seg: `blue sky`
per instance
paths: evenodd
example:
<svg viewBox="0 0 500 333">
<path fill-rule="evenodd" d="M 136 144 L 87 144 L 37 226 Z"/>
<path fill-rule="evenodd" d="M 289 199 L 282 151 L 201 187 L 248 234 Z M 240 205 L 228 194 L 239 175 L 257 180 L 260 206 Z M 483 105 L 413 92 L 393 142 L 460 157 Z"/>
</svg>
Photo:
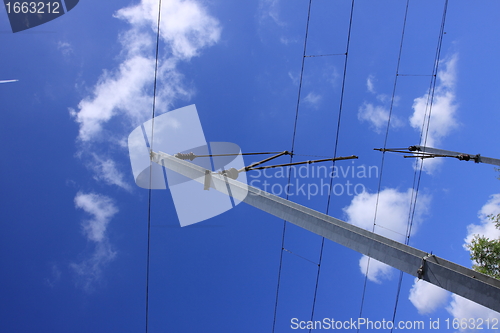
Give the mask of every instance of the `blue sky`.
<svg viewBox="0 0 500 333">
<path fill-rule="evenodd" d="M 148 192 L 134 184 L 126 142 L 129 132 L 151 118 L 157 10 L 157 0 L 100 1 L 84 0 L 70 12 L 43 25 L 12 35 L 5 10 L 0 13 L 1 62 L 0 79 L 20 81 L 0 83 L 2 157 L 1 162 L 0 264 L 2 268 L 0 322 L 5 332 L 135 332 L 144 330 L 148 200 Z M 308 0 L 202 1 L 163 0 L 159 63 L 157 114 L 195 103 L 208 141 L 235 142 L 246 152 L 291 150 L 308 7 Z M 169 190 L 154 190 L 151 203 L 151 263 L 149 293 L 149 332 L 268 332 L 272 330 L 284 222 L 244 204 L 204 222 L 181 229 Z M 498 158 L 500 87 L 498 2 L 454 0 L 448 6 L 427 143 L 439 148 Z M 406 1 L 355 1 L 348 59 L 346 70 L 337 156 L 358 155 L 359 160 L 336 162 L 338 168 L 381 168 L 382 154 L 372 149 L 383 147 L 396 72 Z M 488 224 L 486 215 L 500 212 L 500 195 L 494 167 L 449 159 L 424 163 L 410 245 L 468 267 L 472 264 L 463 246 L 475 233 L 499 238 L 500 233 Z M 312 0 L 306 55 L 341 54 L 305 59 L 295 141 L 295 154 L 333 156 L 337 133 L 351 1 Z M 410 1 L 399 71 L 393 106 L 386 147 L 405 147 L 419 143 L 445 1 Z M 361 316 L 374 321 L 393 318 L 400 272 L 372 262 L 361 309 L 366 260 L 358 253 L 325 240 L 314 318 L 347 320 Z M 286 229 L 275 332 L 290 332 L 291 319 L 310 320 L 322 238 L 289 224 Z M 495 313 L 404 275 L 395 319 L 407 321 L 464 318 L 499 318 Z M 376 232 L 401 241 L 408 219 L 414 173 L 412 161 L 386 153 L 379 196 Z M 379 175 L 363 177 L 349 175 L 333 178 L 339 192 L 331 195 L 328 214 L 372 230 Z M 292 200 L 325 213 L 329 196 L 294 194 Z M 248 173 L 249 181 L 286 185 L 286 179 Z M 305 186 L 331 180 L 311 176 L 294 179 Z M 347 194 L 347 181 L 367 191 Z M 244 158 L 248 165 L 256 159 Z"/>
</svg>

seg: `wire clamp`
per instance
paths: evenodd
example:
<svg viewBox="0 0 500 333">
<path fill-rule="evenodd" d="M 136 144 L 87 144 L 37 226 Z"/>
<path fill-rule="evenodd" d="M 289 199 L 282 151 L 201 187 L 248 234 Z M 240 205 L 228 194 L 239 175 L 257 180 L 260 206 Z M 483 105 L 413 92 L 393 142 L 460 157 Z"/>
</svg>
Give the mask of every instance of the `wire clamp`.
<svg viewBox="0 0 500 333">
<path fill-rule="evenodd" d="M 460 160 L 469 161 L 471 158 L 472 157 L 468 154 L 460 154 L 456 157 Z"/>
<path fill-rule="evenodd" d="M 425 268 L 424 268 L 426 260 L 429 258 L 435 256 L 432 253 L 430 254 L 428 254 L 422 258 L 421 266 L 419 267 L 417 271 L 417 275 L 419 280 L 423 278 L 425 272 Z"/>
</svg>

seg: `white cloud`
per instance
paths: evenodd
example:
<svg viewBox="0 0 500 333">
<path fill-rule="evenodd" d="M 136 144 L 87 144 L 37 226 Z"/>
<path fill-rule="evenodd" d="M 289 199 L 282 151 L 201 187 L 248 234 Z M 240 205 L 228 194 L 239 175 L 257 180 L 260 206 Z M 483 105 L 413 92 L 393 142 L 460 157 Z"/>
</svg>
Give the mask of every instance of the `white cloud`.
<svg viewBox="0 0 500 333">
<path fill-rule="evenodd" d="M 379 234 L 397 241 L 403 242 L 405 238 L 410 206 L 413 190 L 409 188 L 406 192 L 401 192 L 396 189 L 388 188 L 381 191 L 379 195 L 378 201 L 376 223 L 375 231 Z M 377 193 L 370 193 L 365 191 L 354 197 L 350 205 L 342 210 L 348 215 L 348 222 L 368 230 L 372 230 L 374 220 L 375 208 L 377 201 Z M 412 231 L 415 232 L 430 201 L 430 197 L 422 193 L 419 193 L 417 207 Z"/>
<path fill-rule="evenodd" d="M 86 291 L 91 293 L 94 289 L 94 284 L 101 281 L 103 267 L 110 262 L 116 257 L 116 251 L 113 249 L 108 240 L 96 243 L 94 251 L 90 257 L 78 263 L 71 263 L 70 266 L 77 275 L 77 285 L 82 287 Z"/>
<path fill-rule="evenodd" d="M 493 318 L 495 318 L 500 322 L 500 313 L 494 311 L 476 303 L 457 295 L 453 294 L 452 296 L 452 300 L 449 306 L 445 309 L 455 318 L 461 319 L 462 318 L 480 318 L 484 321 L 489 319 L 490 323 Z M 484 324 L 483 327 L 487 327 Z"/>
<path fill-rule="evenodd" d="M 91 218 L 82 221 L 82 229 L 88 240 L 94 243 L 95 247 L 93 252 L 90 257 L 83 260 L 79 263 L 73 263 L 69 266 L 74 270 L 78 277 L 78 284 L 83 286 L 86 291 L 91 291 L 94 282 L 99 281 L 101 276 L 103 267 L 115 258 L 116 254 L 111 245 L 106 234 L 107 227 L 110 221 L 118 211 L 112 200 L 106 196 L 93 193 L 87 193 L 78 192 L 74 200 L 76 207 L 85 211 Z"/>
<path fill-rule="evenodd" d="M 376 283 L 380 283 L 384 280 L 389 280 L 392 276 L 393 271 L 392 267 L 381 262 L 363 255 L 359 262 L 359 267 L 362 274 L 366 274 L 369 280 Z"/>
<path fill-rule="evenodd" d="M 445 305 L 450 293 L 444 289 L 441 288 L 426 281 L 415 278 L 414 283 L 410 291 L 409 298 L 411 302 L 417 309 L 420 314 L 424 315 L 429 314 L 433 312 L 437 309 Z"/>
<path fill-rule="evenodd" d="M 57 47 L 65 57 L 66 57 L 70 56 L 73 52 L 73 48 L 70 43 L 66 42 L 59 41 L 57 44 Z"/>
<path fill-rule="evenodd" d="M 491 239 L 500 237 L 500 232 L 488 217 L 488 215 L 500 213 L 500 194 L 496 194 L 491 196 L 487 203 L 482 207 L 478 214 L 478 217 L 480 221 L 480 225 L 472 224 L 467 227 L 468 234 L 465 240 L 464 249 L 466 244 L 469 244 L 475 235 L 485 236 Z M 500 314 L 481 305 L 454 294 L 451 303 L 447 308 L 448 312 L 456 318 L 482 318 L 482 320 L 496 318 L 500 320 Z"/>
<path fill-rule="evenodd" d="M 84 221 L 82 225 L 84 232 L 89 240 L 96 242 L 100 242 L 104 239 L 107 226 L 110 220 L 118 211 L 110 197 L 93 193 L 86 194 L 81 192 L 78 192 L 74 200 L 75 206 L 83 210 L 90 215 L 92 215 L 92 218 Z"/>
<path fill-rule="evenodd" d="M 189 59 L 198 55 L 201 48 L 212 45 L 218 41 L 220 37 L 220 29 L 218 21 L 209 15 L 199 2 L 192 0 L 170 0 L 168 1 L 162 1 L 162 6 L 160 28 L 161 37 L 168 45 L 174 57 L 180 59 Z M 134 27 L 140 27 L 145 26 L 151 28 L 152 31 L 156 31 L 157 27 L 158 9 L 158 0 L 142 0 L 140 4 L 122 9 L 116 13 L 116 17 L 127 21 Z"/>
<path fill-rule="evenodd" d="M 298 42 L 299 41 L 295 38 L 280 37 L 280 42 L 285 45 L 293 44 Z"/>
<path fill-rule="evenodd" d="M 280 9 L 279 11 L 280 0 L 260 0 L 259 6 L 260 18 L 261 23 L 267 19 L 271 19 L 276 25 L 281 26 L 281 27 L 287 25 L 282 21 L 280 17 Z"/>
<path fill-rule="evenodd" d="M 385 106 L 380 105 L 376 105 L 372 103 L 364 102 L 362 106 L 358 110 L 358 120 L 363 122 L 364 121 L 368 122 L 375 132 L 380 134 L 384 128 L 386 128 L 389 117 L 389 109 Z M 375 86 L 374 85 L 375 77 L 371 74 L 367 79 L 366 83 L 368 92 L 376 95 L 376 99 L 382 102 L 388 101 L 388 96 L 384 94 L 376 94 Z M 396 116 L 391 114 L 391 121 L 390 125 L 394 128 L 403 127 L 403 122 Z M 396 96 L 394 100 L 394 105 L 396 105 L 398 99 Z"/>
<path fill-rule="evenodd" d="M 142 0 L 139 4 L 121 9 L 114 16 L 129 23 L 131 28 L 121 35 L 122 53 L 124 59 L 117 69 L 109 72 L 105 71 L 93 89 L 92 95 L 85 98 L 80 102 L 76 110 L 69 111 L 80 126 L 79 139 L 84 142 L 97 139 L 103 130 L 103 126 L 116 116 L 122 115 L 134 125 L 150 117 L 152 102 L 152 86 L 154 79 L 154 56 L 158 4 L 157 0 Z M 220 39 L 220 28 L 217 20 L 211 17 L 199 3 L 193 0 L 171 0 L 162 2 L 161 38 L 166 44 L 167 52 L 160 52 L 158 82 L 157 108 L 159 112 L 164 111 L 177 98 L 188 98 L 191 92 L 183 86 L 182 77 L 176 67 L 178 62 L 188 60 L 198 55 L 201 48 L 212 45 Z"/>
<path fill-rule="evenodd" d="M 130 129 L 150 118 L 152 111 L 158 5 L 158 0 L 142 0 L 137 4 L 116 11 L 115 17 L 129 24 L 129 29 L 118 36 L 121 46 L 120 63 L 116 68 L 103 72 L 89 95 L 83 98 L 75 109 L 70 109 L 70 114 L 79 125 L 78 139 L 81 144 L 80 156 L 91 157 L 87 163 L 96 174 L 98 180 L 130 190 L 129 186 L 113 160 L 91 153 L 93 144 L 105 140 L 116 146 L 126 147 L 124 137 L 128 136 Z M 164 112 L 178 99 L 189 99 L 193 93 L 184 84 L 183 77 L 177 68 L 180 62 L 187 61 L 200 54 L 201 49 L 217 43 L 220 37 L 221 29 L 218 21 L 207 13 L 206 9 L 197 0 L 163 0 L 162 5 L 160 35 L 160 46 L 164 48 L 159 50 L 156 105 L 157 114 Z M 99 280 L 104 265 L 115 258 L 116 254 L 106 235 L 108 223 L 118 211 L 111 199 L 105 196 L 92 193 L 77 193 L 74 204 L 92 216 L 83 222 L 82 228 L 87 239 L 96 246 L 92 255 L 80 262 L 71 264 L 85 289 L 89 289 L 95 281 Z M 60 44 L 61 51 L 67 49 L 66 45 Z M 112 120 L 115 128 L 109 128 Z M 117 124 L 125 129 L 116 129 Z"/>
<path fill-rule="evenodd" d="M 421 314 L 427 314 L 444 305 L 447 298 L 443 289 L 432 285 L 421 280 L 422 281 L 415 282 L 411 290 L 409 299 Z M 500 237 L 500 232 L 491 221 L 488 217 L 488 215 L 500 213 L 500 194 L 496 194 L 491 196 L 487 203 L 481 209 L 478 213 L 480 224 L 472 224 L 467 227 L 468 234 L 465 240 L 464 249 L 466 249 L 466 244 L 470 243 L 475 234 L 492 238 L 496 238 Z M 452 293 L 452 299 L 446 310 L 456 318 L 479 318 L 486 319 L 496 318 L 500 319 L 500 314 L 483 306 Z"/>
<path fill-rule="evenodd" d="M 424 144 L 429 147 L 438 147 L 444 137 L 445 137 L 454 129 L 459 125 L 456 116 L 457 105 L 455 100 L 456 68 L 458 57 L 456 54 L 450 58 L 442 62 L 443 69 L 439 71 L 437 76 L 439 84 L 437 84 L 434 94 L 434 100 L 432 104 L 432 108 L 430 108 L 430 91 L 422 96 L 415 99 L 413 105 L 414 112 L 410 118 L 410 123 L 412 127 L 420 132 L 423 128 L 425 136 L 428 127 L 427 139 L 423 138 L 420 144 Z M 434 171 L 441 160 L 439 159 L 427 159 L 424 163 L 424 170 L 431 174 Z M 429 111 L 431 115 L 429 121 Z"/>
<path fill-rule="evenodd" d="M 315 108 L 317 108 L 318 107 L 320 102 L 321 102 L 322 96 L 313 92 L 311 92 L 304 98 L 304 102 Z"/>
<path fill-rule="evenodd" d="M 378 199 L 376 224 L 375 231 L 376 233 L 399 242 L 404 242 L 406 233 L 411 200 L 413 191 L 409 189 L 405 192 L 401 192 L 395 189 L 388 188 L 381 191 Z M 377 194 L 373 193 L 363 192 L 353 198 L 351 204 L 342 209 L 347 216 L 347 222 L 370 231 L 373 229 L 374 217 L 377 200 Z M 384 264 L 371 259 L 368 274 L 368 279 L 375 282 L 380 282 L 381 279 L 390 277 L 391 268 Z M 431 198 L 427 195 L 419 193 L 412 230 L 412 234 L 416 231 L 424 213 L 429 205 Z M 360 261 L 360 268 L 362 273 L 366 274 L 366 260 L 364 255 Z"/>
<path fill-rule="evenodd" d="M 470 243 L 475 235 L 484 236 L 491 239 L 496 239 L 500 237 L 500 230 L 497 229 L 492 221 L 488 217 L 488 215 L 500 213 L 500 194 L 496 194 L 491 196 L 487 203 L 482 207 L 478 214 L 480 221 L 479 225 L 475 224 L 471 224 L 467 226 L 467 230 L 468 234 L 465 240 L 464 246 Z"/>
<path fill-rule="evenodd" d="M 367 83 L 366 81 L 368 91 L 373 94 L 375 94 L 374 83 L 373 84 L 374 77 L 375 76 L 371 75 L 367 78 Z"/>
<path fill-rule="evenodd" d="M 296 75 L 290 71 L 289 70 L 288 75 L 294 85 L 298 85 L 299 83 L 299 74 L 297 73 Z"/>
<path fill-rule="evenodd" d="M 67 42 L 65 42 L 59 41 L 58 44 L 57 48 L 60 50 L 64 57 L 67 57 L 73 54 L 73 49 L 71 45 Z"/>
<path fill-rule="evenodd" d="M 141 56 L 137 56 L 126 60 L 121 64 L 117 72 L 110 74 L 106 72 L 102 75 L 99 81 L 94 88 L 93 96 L 84 98 L 78 105 L 79 111 L 71 110 L 71 114 L 80 125 L 79 138 L 83 141 L 87 141 L 97 138 L 102 131 L 103 125 L 120 112 L 132 118 L 140 118 L 140 114 L 145 118 L 146 113 L 151 110 L 152 98 L 144 93 L 145 85 L 151 82 L 154 65 L 153 60 Z"/>
<path fill-rule="evenodd" d="M 468 251 L 465 245 L 470 243 L 475 235 L 485 236 L 491 239 L 496 239 L 500 237 L 500 230 L 497 229 L 492 221 L 488 217 L 488 215 L 500 213 L 500 194 L 496 194 L 491 196 L 487 202 L 477 214 L 481 224 L 472 224 L 468 225 L 467 230 L 468 234 L 464 241 L 465 241 L 464 248 Z M 485 319 L 498 318 L 500 321 L 500 314 L 483 306 L 457 295 L 453 295 L 452 301 L 447 308 L 448 312 L 456 318 L 481 318 Z"/>
<path fill-rule="evenodd" d="M 358 109 L 358 120 L 363 121 L 369 122 L 371 126 L 377 133 L 381 133 L 386 126 L 389 118 L 389 110 L 383 106 L 371 104 L 366 102 Z M 397 117 L 393 115 L 391 118 L 391 126 L 395 128 L 403 126 L 402 121 Z"/>
<path fill-rule="evenodd" d="M 131 191 L 131 186 L 124 181 L 124 175 L 117 169 L 114 161 L 110 159 L 106 159 L 102 158 L 95 154 L 92 154 L 94 161 L 90 164 L 90 168 L 97 174 L 93 178 L 97 180 L 102 180 L 108 184 L 118 186 L 128 191 Z"/>
</svg>

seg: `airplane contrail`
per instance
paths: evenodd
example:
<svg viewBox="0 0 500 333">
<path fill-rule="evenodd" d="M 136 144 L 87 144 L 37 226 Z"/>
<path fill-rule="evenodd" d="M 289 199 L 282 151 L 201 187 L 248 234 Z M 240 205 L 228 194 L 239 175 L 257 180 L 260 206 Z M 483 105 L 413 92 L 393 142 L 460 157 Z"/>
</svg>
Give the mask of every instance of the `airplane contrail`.
<svg viewBox="0 0 500 333">
<path fill-rule="evenodd" d="M 0 80 L 0 83 L 7 83 L 20 81 L 16 79 L 14 80 Z"/>
</svg>

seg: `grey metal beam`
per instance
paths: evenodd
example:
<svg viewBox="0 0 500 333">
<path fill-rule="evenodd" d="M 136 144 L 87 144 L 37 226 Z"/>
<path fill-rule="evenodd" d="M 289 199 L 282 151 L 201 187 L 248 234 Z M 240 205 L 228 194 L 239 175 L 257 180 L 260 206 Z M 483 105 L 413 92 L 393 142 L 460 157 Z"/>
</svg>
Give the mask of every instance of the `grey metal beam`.
<svg viewBox="0 0 500 333">
<path fill-rule="evenodd" d="M 416 145 L 417 151 L 440 155 L 448 155 L 457 157 L 465 155 L 468 155 L 478 163 L 483 163 L 495 165 L 500 166 L 500 159 L 497 159 L 488 157 L 484 157 L 479 154 L 468 154 L 440 149 L 422 146 Z"/>
<path fill-rule="evenodd" d="M 255 207 L 333 241 L 391 266 L 404 272 L 422 279 L 449 291 L 494 310 L 500 313 L 500 280 L 498 280 L 428 253 L 379 235 L 298 204 L 237 181 L 212 172 L 211 177 L 215 189 L 224 189 L 229 185 L 233 197 Z M 206 169 L 164 153 L 156 153 L 152 152 L 152 161 L 180 174 L 200 182 L 200 190 L 203 190 Z"/>
</svg>

